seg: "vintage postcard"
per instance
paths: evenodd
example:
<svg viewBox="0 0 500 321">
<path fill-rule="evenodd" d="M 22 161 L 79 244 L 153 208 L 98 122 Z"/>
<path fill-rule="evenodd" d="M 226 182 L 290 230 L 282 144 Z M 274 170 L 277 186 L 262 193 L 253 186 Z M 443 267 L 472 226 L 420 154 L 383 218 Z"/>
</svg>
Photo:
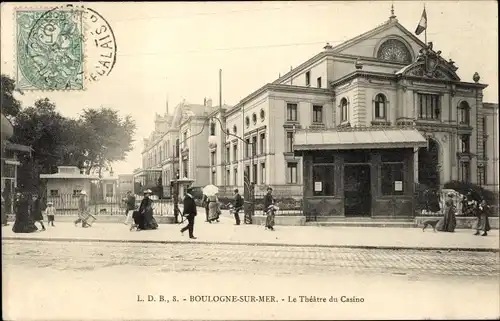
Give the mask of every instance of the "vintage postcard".
<svg viewBox="0 0 500 321">
<path fill-rule="evenodd" d="M 133 320 L 416 319 L 500 319 L 498 45 L 498 4 L 493 1 L 400 1 L 108 2 L 2 2 L 1 7 L 1 151 L 2 319 L 7 320 Z"/>
</svg>

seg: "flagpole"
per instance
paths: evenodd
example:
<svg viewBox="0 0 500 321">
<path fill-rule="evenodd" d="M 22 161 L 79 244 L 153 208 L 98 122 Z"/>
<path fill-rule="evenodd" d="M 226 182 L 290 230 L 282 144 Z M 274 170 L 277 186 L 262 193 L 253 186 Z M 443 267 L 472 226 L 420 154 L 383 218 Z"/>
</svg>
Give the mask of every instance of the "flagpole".
<svg viewBox="0 0 500 321">
<path fill-rule="evenodd" d="M 426 14 L 426 27 L 424 31 L 425 32 L 424 37 L 426 47 L 428 45 L 427 40 L 427 35 L 428 19 Z M 425 10 L 425 2 L 424 4 L 424 12 Z"/>
</svg>

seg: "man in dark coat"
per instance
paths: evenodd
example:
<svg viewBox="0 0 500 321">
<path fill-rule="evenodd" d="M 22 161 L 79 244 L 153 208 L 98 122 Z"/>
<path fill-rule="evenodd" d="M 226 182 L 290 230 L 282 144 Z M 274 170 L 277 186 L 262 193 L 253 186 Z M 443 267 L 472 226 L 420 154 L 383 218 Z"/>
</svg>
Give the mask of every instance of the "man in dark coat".
<svg viewBox="0 0 500 321">
<path fill-rule="evenodd" d="M 31 217 L 34 222 L 38 222 L 41 226 L 42 228 L 42 232 L 46 230 L 44 225 L 43 222 L 43 210 L 41 201 L 37 194 L 33 194 L 32 196 L 31 209 L 30 211 Z"/>
<path fill-rule="evenodd" d="M 489 205 L 487 204 L 485 200 L 482 200 L 478 208 L 479 215 L 477 219 L 476 226 L 476 233 L 473 235 L 480 235 L 481 230 L 483 232 L 482 236 L 487 236 L 487 232 L 491 229 L 489 221 L 489 217 L 491 214 L 491 209 Z"/>
<path fill-rule="evenodd" d="M 5 200 L 2 192 L 1 199 L 1 223 L 3 226 L 7 226 L 8 225 L 7 221 L 7 217 L 5 205 Z"/>
<path fill-rule="evenodd" d="M 189 187 L 183 201 L 183 216 L 185 216 L 188 221 L 188 223 L 185 227 L 181 229 L 181 233 L 183 233 L 187 230 L 189 231 L 189 235 L 190 239 L 196 239 L 193 232 L 194 232 L 194 228 L 195 218 L 197 214 L 197 209 L 196 204 L 192 195 L 193 189 Z"/>
<path fill-rule="evenodd" d="M 234 189 L 234 201 L 233 208 L 235 220 L 235 224 L 238 225 L 240 225 L 240 221 L 239 212 L 242 208 L 244 204 L 244 203 L 243 199 L 239 193 L 238 189 Z"/>
</svg>

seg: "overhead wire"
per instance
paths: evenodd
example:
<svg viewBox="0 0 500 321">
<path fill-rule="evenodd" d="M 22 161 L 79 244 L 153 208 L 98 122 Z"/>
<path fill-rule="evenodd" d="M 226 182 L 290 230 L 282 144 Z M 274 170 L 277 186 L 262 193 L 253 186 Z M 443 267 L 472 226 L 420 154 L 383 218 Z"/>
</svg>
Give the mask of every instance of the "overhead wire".
<svg viewBox="0 0 500 321">
<path fill-rule="evenodd" d="M 348 41 L 354 38 L 347 38 L 347 37 L 341 40 L 331 40 L 308 42 L 304 42 L 288 43 L 272 45 L 256 45 L 252 46 L 232 47 L 221 48 L 201 49 L 196 49 L 173 51 L 160 52 L 126 53 L 118 53 L 119 58 L 120 57 L 152 56 L 159 55 L 179 54 L 198 53 L 220 51 L 235 51 L 244 50 L 263 49 L 272 48 L 315 45 L 328 43 L 333 46 L 335 44 L 341 44 Z M 373 44 L 358 44 L 357 47 L 373 47 Z M 370 40 L 380 40 L 386 38 L 385 36 L 383 37 L 370 37 Z M 427 33 L 427 35 L 437 35 L 441 34 L 437 32 L 435 33 Z M 472 37 L 460 37 L 467 39 Z"/>
<path fill-rule="evenodd" d="M 298 8 L 296 6 L 292 6 L 288 5 L 289 6 L 285 6 L 270 8 L 249 9 L 229 10 L 231 11 L 214 12 L 198 12 L 180 16 L 181 15 L 161 16 L 157 16 L 139 17 L 113 20 L 113 23 L 120 22 L 125 22 L 143 20 L 166 19 L 170 20 L 189 19 L 192 17 L 197 16 L 225 15 L 237 13 L 248 12 L 254 12 L 271 11 L 287 9 Z M 306 7 L 318 7 L 325 6 L 325 3 L 319 3 L 317 4 L 310 4 L 304 6 Z"/>
</svg>

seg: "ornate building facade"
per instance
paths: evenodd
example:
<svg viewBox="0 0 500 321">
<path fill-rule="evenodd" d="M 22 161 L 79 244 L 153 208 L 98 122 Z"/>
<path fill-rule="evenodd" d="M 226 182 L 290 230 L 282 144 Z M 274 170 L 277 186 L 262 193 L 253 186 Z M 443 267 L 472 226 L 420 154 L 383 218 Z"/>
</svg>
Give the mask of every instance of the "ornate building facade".
<svg viewBox="0 0 500 321">
<path fill-rule="evenodd" d="M 213 184 L 230 190 L 244 187 L 243 173 L 247 173 L 259 189 L 271 185 L 277 190 L 304 197 L 306 211 L 313 211 L 323 215 L 346 215 L 356 213 L 372 216 L 388 213 L 392 216 L 410 212 L 414 181 L 437 187 L 451 180 L 470 181 L 498 191 L 498 104 L 483 103 L 483 90 L 488 86 L 479 82 L 479 74 L 471 75 L 471 81 L 462 81 L 456 73 L 458 68 L 451 59 L 446 60 L 432 43 L 425 44 L 400 24 L 393 14 L 385 23 L 338 46 L 326 45 L 321 52 L 273 82 L 265 85 L 243 99 L 233 107 L 208 108 L 195 112 L 180 105 L 173 117 L 178 120 L 168 124 L 170 136 L 165 132 L 155 140 L 148 140 L 143 156 L 151 160 L 151 153 L 160 154 L 155 169 L 166 173 L 164 183 L 172 177 L 164 163 L 172 159 L 183 176 L 194 179 L 195 185 Z M 162 157 L 157 142 L 173 142 L 197 130 L 206 131 L 195 140 L 181 145 L 180 154 L 169 159 L 170 147 L 165 147 L 166 154 Z M 355 199 L 361 187 L 367 187 L 363 199 Z"/>
</svg>

